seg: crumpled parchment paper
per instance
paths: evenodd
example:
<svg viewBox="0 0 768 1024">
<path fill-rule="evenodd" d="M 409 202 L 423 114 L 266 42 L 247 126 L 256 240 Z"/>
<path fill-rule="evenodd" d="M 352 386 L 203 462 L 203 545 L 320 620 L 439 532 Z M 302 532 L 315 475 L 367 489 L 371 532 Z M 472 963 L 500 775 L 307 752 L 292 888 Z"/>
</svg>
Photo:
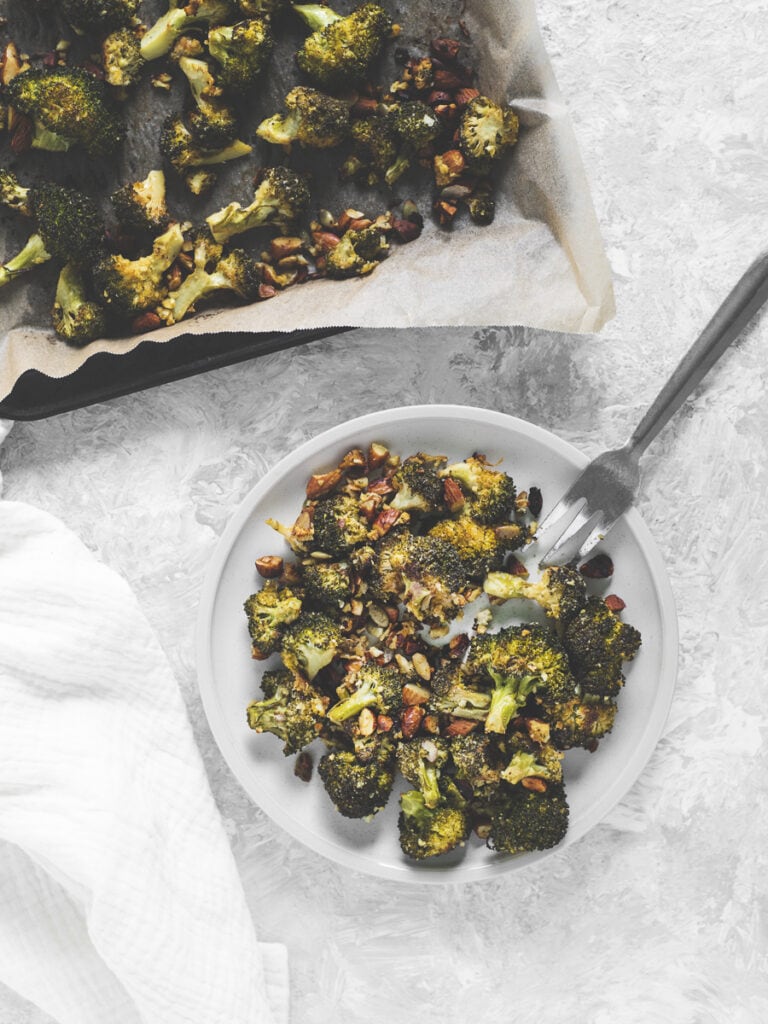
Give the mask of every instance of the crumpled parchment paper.
<svg viewBox="0 0 768 1024">
<path fill-rule="evenodd" d="M 498 179 L 497 214 L 491 227 L 477 227 L 465 215 L 448 231 L 437 226 L 429 216 L 431 184 L 402 178 L 392 194 L 359 190 L 335 181 L 335 160 L 294 151 L 289 161 L 310 169 L 316 206 L 338 211 L 350 205 L 373 215 L 413 197 L 427 217 L 423 235 L 414 243 L 392 246 L 391 255 L 369 278 L 340 281 L 322 280 L 287 289 L 271 300 L 248 306 L 206 310 L 189 320 L 144 336 L 98 341 L 79 351 L 58 341 L 48 325 L 57 268 L 46 265 L 0 291 L 0 397 L 7 397 L 21 373 L 33 368 L 55 378 L 68 376 L 96 351 L 128 352 L 146 338 L 159 343 L 181 335 L 226 332 L 287 332 L 305 328 L 355 326 L 396 328 L 471 325 L 520 325 L 572 333 L 597 332 L 614 313 L 611 277 L 572 126 L 542 43 L 533 0 L 469 0 L 464 10 L 459 3 L 441 4 L 438 12 L 428 0 L 402 5 L 381 1 L 405 29 L 397 44 L 423 54 L 431 37 L 457 34 L 459 16 L 469 33 L 469 61 L 478 71 L 480 90 L 511 104 L 521 120 L 520 138 Z M 132 101 L 127 149 L 111 168 L 92 168 L 75 154 L 29 154 L 10 164 L 27 181 L 30 169 L 70 183 L 77 174 L 96 180 L 97 189 L 142 177 L 157 163 L 156 142 L 160 121 L 183 93 L 183 81 L 168 95 L 146 86 Z M 262 164 L 286 162 L 285 155 L 258 141 L 251 156 L 225 168 L 214 195 L 192 207 L 179 186 L 171 181 L 168 200 L 176 215 L 199 220 L 234 197 L 244 204 L 251 200 L 253 171 Z M 254 101 L 245 139 L 253 140 L 252 128 L 262 117 L 281 109 L 281 98 L 298 79 L 291 55 L 302 35 L 281 41 L 262 93 Z M 1 251 L 9 256 L 22 244 L 29 227 L 3 214 L 0 224 Z M 37 19 L 51 46 L 58 36 L 43 19 Z M 378 79 L 398 76 L 392 56 Z M 0 14 L 12 14 L 16 3 L 0 0 Z M 164 4 L 145 4 L 145 20 Z M 341 13 L 355 5 L 338 2 Z"/>
</svg>

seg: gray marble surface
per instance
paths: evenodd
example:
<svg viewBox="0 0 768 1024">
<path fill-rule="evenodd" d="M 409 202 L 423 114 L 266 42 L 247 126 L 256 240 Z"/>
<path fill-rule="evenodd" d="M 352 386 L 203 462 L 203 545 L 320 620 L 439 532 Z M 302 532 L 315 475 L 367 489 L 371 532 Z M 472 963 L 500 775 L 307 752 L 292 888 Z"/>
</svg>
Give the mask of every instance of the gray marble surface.
<svg viewBox="0 0 768 1024">
<path fill-rule="evenodd" d="M 199 701 L 194 666 L 194 611 L 205 566 L 227 518 L 256 480 L 295 444 L 351 416 L 400 404 L 450 402 L 485 406 L 528 419 L 571 441 L 589 455 L 623 441 L 667 374 L 747 264 L 768 242 L 768 71 L 768 1 L 695 0 L 593 3 L 540 1 L 544 37 L 576 128 L 615 278 L 618 314 L 599 337 L 572 337 L 519 329 L 381 332 L 360 331 L 38 423 L 15 425 L 0 455 L 6 498 L 31 502 L 62 518 L 102 559 L 130 580 L 176 671 L 261 938 L 286 942 L 291 958 L 294 1024 L 405 1024 L 415 1020 L 588 1021 L 592 1024 L 752 1024 L 767 1019 L 766 846 L 765 662 L 768 655 L 768 413 L 766 409 L 768 318 L 765 314 L 731 350 L 646 458 L 640 508 L 666 560 L 680 615 L 679 683 L 663 737 L 643 774 L 621 804 L 585 838 L 526 872 L 471 886 L 407 887 L 348 873 L 299 846 L 251 804 L 227 769 L 210 735 Z M 6 1024 L 47 1024 L 48 1017 L 0 988 L 0 1019 Z"/>
</svg>

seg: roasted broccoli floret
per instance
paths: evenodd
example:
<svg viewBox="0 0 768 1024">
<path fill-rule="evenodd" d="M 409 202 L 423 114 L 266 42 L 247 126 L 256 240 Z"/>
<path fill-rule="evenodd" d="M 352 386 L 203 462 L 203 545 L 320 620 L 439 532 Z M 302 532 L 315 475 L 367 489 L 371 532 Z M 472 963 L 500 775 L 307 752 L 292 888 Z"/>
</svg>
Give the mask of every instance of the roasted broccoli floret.
<svg viewBox="0 0 768 1024">
<path fill-rule="evenodd" d="M 503 795 L 497 795 L 490 804 L 488 846 L 493 850 L 514 854 L 532 851 L 549 849 L 557 845 L 567 834 L 569 811 L 564 788 L 559 784 L 548 784 L 544 792 L 527 789 L 521 786 L 510 787 Z"/>
<path fill-rule="evenodd" d="M 154 60 L 169 53 L 177 39 L 188 30 L 209 24 L 216 25 L 234 20 L 236 10 L 231 0 L 191 0 L 185 5 L 176 0 L 170 0 L 170 8 L 146 31 L 141 40 L 141 53 L 145 61 Z"/>
<path fill-rule="evenodd" d="M 206 219 L 216 242 L 225 242 L 234 235 L 259 227 L 273 227 L 285 232 L 305 214 L 309 204 L 309 192 L 303 178 L 293 170 L 279 166 L 266 169 L 254 195 L 253 201 L 244 208 L 236 201 Z"/>
<path fill-rule="evenodd" d="M 387 110 L 387 119 L 398 142 L 398 151 L 394 160 L 386 169 L 384 177 L 387 184 L 392 185 L 401 177 L 412 164 L 418 152 L 434 140 L 441 132 L 441 122 L 429 106 L 418 100 L 403 100 L 392 104 Z"/>
<path fill-rule="evenodd" d="M 350 88 L 364 78 L 387 38 L 392 34 L 393 25 L 389 15 L 376 3 L 365 3 L 346 16 L 340 16 L 329 7 L 319 4 L 294 5 L 293 10 L 297 12 L 312 31 L 299 50 L 296 57 L 299 68 L 318 85 L 333 92 Z"/>
<path fill-rule="evenodd" d="M 219 65 L 219 78 L 222 84 L 233 93 L 246 93 L 251 90 L 268 63 L 274 43 L 273 35 L 267 19 L 254 17 L 231 25 L 219 25 L 209 30 L 207 42 L 210 55 Z"/>
<path fill-rule="evenodd" d="M 21 185 L 19 180 L 14 173 L 7 169 L 0 167 L 0 203 L 8 208 L 21 213 L 27 216 L 31 215 L 30 198 L 30 189 Z"/>
<path fill-rule="evenodd" d="M 207 229 L 202 229 L 195 238 L 192 253 L 194 268 L 177 289 L 169 293 L 163 301 L 158 313 L 168 324 L 178 322 L 188 315 L 201 300 L 216 292 L 231 292 L 244 301 L 254 301 L 258 298 L 259 288 L 262 282 L 261 265 L 243 250 L 234 249 L 223 255 L 223 247 L 214 241 Z"/>
<path fill-rule="evenodd" d="M 104 84 L 81 68 L 64 66 L 46 70 L 30 68 L 17 75 L 6 85 L 6 95 L 13 107 L 28 115 L 34 121 L 35 129 L 31 147 L 54 151 L 65 151 L 76 145 L 82 146 L 92 158 L 101 158 L 112 154 L 123 141 L 125 134 L 124 124 L 109 102 Z"/>
<path fill-rule="evenodd" d="M 547 712 L 550 728 L 551 741 L 559 750 L 567 750 L 576 747 L 583 747 L 590 750 L 595 748 L 598 741 L 612 730 L 617 712 L 617 705 L 615 701 L 607 699 L 586 701 L 575 698 L 569 701 L 553 705 Z"/>
<path fill-rule="evenodd" d="M 517 545 L 514 541 L 510 542 L 504 535 L 500 535 L 491 527 L 478 522 L 465 515 L 455 519 L 441 519 L 429 531 L 429 535 L 450 543 L 455 549 L 469 580 L 479 582 L 483 580 L 487 574 L 505 576 L 509 574 L 494 572 L 502 566 L 506 553 Z M 524 530 L 520 528 L 520 538 L 524 537 Z"/>
<path fill-rule="evenodd" d="M 515 507 L 516 489 L 512 478 L 502 471 L 494 469 L 483 455 L 475 454 L 464 461 L 447 466 L 441 473 L 458 481 L 469 494 L 464 513 L 477 521 L 486 524 L 499 524 L 508 520 Z"/>
<path fill-rule="evenodd" d="M 147 255 L 132 260 L 120 254 L 109 254 L 98 260 L 94 267 L 93 276 L 98 299 L 120 316 L 128 316 L 157 307 L 169 291 L 165 275 L 182 250 L 184 239 L 182 228 L 178 223 L 173 223 L 165 232 L 155 238 L 151 252 Z"/>
<path fill-rule="evenodd" d="M 342 698 L 328 710 L 327 718 L 337 724 L 358 716 L 364 708 L 371 708 L 383 714 L 390 714 L 398 711 L 402 704 L 402 678 L 396 669 L 367 662 L 345 682 L 345 689 L 349 691 L 349 695 Z"/>
<path fill-rule="evenodd" d="M 318 763 L 318 773 L 329 796 L 338 811 L 344 816 L 350 818 L 370 818 L 385 806 L 392 790 L 395 775 L 394 748 L 391 743 L 383 742 L 376 745 L 374 755 L 369 759 L 362 761 L 351 751 L 338 750 L 325 754 Z"/>
<path fill-rule="evenodd" d="M 325 610 L 337 614 L 352 597 L 352 586 L 350 566 L 346 562 L 328 561 L 317 559 L 307 559 L 301 563 L 300 569 L 301 579 L 307 600 L 315 602 Z"/>
<path fill-rule="evenodd" d="M 350 495 L 337 493 L 319 499 L 314 506 L 313 523 L 313 545 L 315 549 L 335 557 L 345 557 L 353 548 L 367 541 L 369 526 L 356 499 Z"/>
<path fill-rule="evenodd" d="M 370 588 L 373 595 L 385 601 L 394 598 L 403 603 L 408 611 L 419 621 L 432 625 L 440 625 L 454 619 L 467 602 L 461 592 L 468 584 L 460 561 L 452 545 L 438 538 L 414 535 L 398 530 L 387 535 L 377 546 L 371 570 Z"/>
<path fill-rule="evenodd" d="M 420 790 L 412 790 L 400 795 L 400 813 L 398 819 L 399 840 L 402 851 L 409 857 L 420 860 L 446 853 L 464 844 L 470 833 L 470 822 L 464 805 L 461 801 L 443 802 L 433 808 L 429 808 Z"/>
<path fill-rule="evenodd" d="M 450 756 L 456 779 L 469 785 L 475 796 L 484 797 L 491 793 L 499 784 L 503 759 L 495 743 L 495 738 L 488 734 L 476 731 L 468 734 L 451 737 L 449 746 Z"/>
<path fill-rule="evenodd" d="M 343 637 L 340 629 L 336 622 L 324 613 L 316 611 L 304 611 L 286 630 L 282 639 L 282 656 L 284 664 L 290 669 L 303 675 L 311 681 L 321 669 L 330 664 L 342 645 Z"/>
<path fill-rule="evenodd" d="M 522 577 L 503 572 L 490 572 L 484 584 L 484 590 L 491 596 L 502 599 L 529 599 L 537 602 L 546 612 L 547 616 L 564 624 L 577 615 L 587 602 L 587 591 L 586 582 L 582 574 L 572 568 L 556 566 L 546 569 L 538 581 L 532 581 Z"/>
<path fill-rule="evenodd" d="M 237 118 L 232 108 L 224 98 L 224 91 L 215 79 L 208 62 L 203 59 L 183 55 L 177 62 L 188 83 L 192 100 L 192 106 L 187 113 L 187 123 L 197 145 L 204 150 L 219 150 L 226 147 L 236 139 L 238 127 Z"/>
<path fill-rule="evenodd" d="M 372 272 L 386 256 L 389 248 L 385 233 L 374 226 L 360 229 L 351 229 L 346 231 L 337 245 L 328 251 L 326 262 L 326 273 L 328 277 L 339 279 L 357 276 L 364 276 Z"/>
<path fill-rule="evenodd" d="M 461 666 L 454 668 L 439 668 L 433 675 L 430 681 L 431 696 L 429 702 L 429 709 L 434 712 L 474 721 L 483 722 L 487 716 L 491 701 L 490 692 L 471 685 L 464 677 Z"/>
<path fill-rule="evenodd" d="M 141 54 L 139 38 L 134 30 L 127 28 L 120 28 L 107 35 L 101 45 L 101 54 L 104 79 L 108 85 L 116 87 L 129 87 L 139 80 L 145 62 Z"/>
<path fill-rule="evenodd" d="M 337 146 L 346 138 L 350 130 L 349 104 L 345 101 L 328 96 L 313 88 L 298 86 L 291 90 L 285 98 L 286 114 L 273 114 L 260 123 L 256 130 L 257 135 L 269 142 L 290 149 L 292 143 L 296 142 L 305 147 L 321 149 Z"/>
<path fill-rule="evenodd" d="M 473 638 L 465 665 L 467 671 L 488 677 L 494 682 L 485 728 L 487 732 L 505 733 L 510 722 L 524 706 L 532 694 L 546 706 L 572 699 L 576 694 L 576 684 L 571 673 L 568 659 L 556 636 L 548 627 L 536 623 L 507 627 L 494 634 L 481 634 Z"/>
<path fill-rule="evenodd" d="M 433 514 L 437 514 L 445 511 L 444 493 L 444 481 L 438 474 L 438 470 L 447 462 L 444 457 L 419 453 L 405 459 L 390 479 L 397 492 L 389 501 L 390 506 L 397 509 Z"/>
<path fill-rule="evenodd" d="M 135 21 L 141 0 L 59 0 L 58 6 L 67 21 L 79 33 L 109 31 L 113 29 L 129 26 Z"/>
<path fill-rule="evenodd" d="M 258 733 L 267 732 L 274 734 L 284 742 L 283 751 L 286 756 L 295 753 L 315 740 L 322 726 L 323 717 L 329 699 L 322 695 L 305 679 L 290 672 L 275 672 L 268 684 L 269 694 L 265 699 L 251 702 L 246 709 L 249 727 Z"/>
<path fill-rule="evenodd" d="M 636 628 L 624 622 L 599 598 L 591 597 L 576 615 L 569 620 L 563 634 L 563 644 L 571 661 L 575 676 L 585 696 L 604 697 L 615 697 L 625 682 L 622 672 L 623 663 L 634 658 L 641 644 L 641 635 Z"/>
<path fill-rule="evenodd" d="M 198 167 L 207 167 L 229 162 L 247 155 L 252 151 L 252 146 L 238 139 L 220 147 L 206 148 L 198 142 L 197 138 L 187 126 L 182 116 L 176 114 L 169 117 L 164 124 L 160 138 L 160 152 L 180 174 Z"/>
<path fill-rule="evenodd" d="M 396 755 L 397 766 L 404 778 L 422 794 L 426 808 L 433 809 L 441 802 L 442 796 L 439 784 L 442 769 L 448 759 L 448 748 L 446 740 L 431 738 L 415 738 L 398 743 Z"/>
<path fill-rule="evenodd" d="M 492 185 L 486 178 L 474 184 L 472 194 L 465 199 L 465 203 L 472 221 L 479 226 L 489 226 L 495 218 L 496 207 Z"/>
<path fill-rule="evenodd" d="M 245 18 L 261 17 L 268 18 L 276 16 L 284 9 L 289 6 L 290 0 L 235 0 L 239 11 Z"/>
<path fill-rule="evenodd" d="M 504 108 L 483 95 L 473 98 L 464 110 L 461 116 L 458 129 L 458 141 L 463 154 L 472 161 L 485 161 L 497 159 L 517 141 L 518 129 L 518 118 L 509 106 Z"/>
<path fill-rule="evenodd" d="M 51 259 L 51 255 L 47 250 L 39 234 L 33 233 L 19 252 L 0 266 L 0 287 L 5 286 L 22 274 Z"/>
<path fill-rule="evenodd" d="M 263 660 L 279 649 L 284 634 L 288 626 L 299 618 L 302 610 L 302 601 L 293 589 L 287 586 L 282 586 L 274 580 L 268 580 L 260 590 L 249 596 L 244 605 L 251 642 L 252 658 Z"/>
<path fill-rule="evenodd" d="M 127 183 L 117 189 L 110 197 L 116 218 L 121 228 L 129 234 L 146 235 L 155 235 L 163 231 L 169 220 L 166 198 L 166 183 L 164 173 L 160 170 L 151 170 L 145 179 Z"/>
<path fill-rule="evenodd" d="M 104 308 L 89 298 L 86 280 L 82 271 L 75 263 L 67 263 L 61 270 L 58 278 L 52 314 L 53 325 L 57 334 L 70 345 L 80 347 L 104 335 L 107 328 L 107 320 Z"/>
<path fill-rule="evenodd" d="M 350 135 L 353 142 L 353 151 L 345 160 L 340 169 L 340 176 L 344 179 L 354 178 L 362 180 L 372 186 L 382 181 L 387 171 L 395 162 L 399 149 L 398 139 L 384 116 L 373 116 L 352 121 Z"/>
<path fill-rule="evenodd" d="M 551 743 L 537 744 L 525 734 L 515 733 L 505 744 L 508 760 L 500 775 L 501 779 L 512 785 L 516 785 L 526 778 L 537 778 L 547 782 L 563 782 L 562 753 Z"/>
</svg>

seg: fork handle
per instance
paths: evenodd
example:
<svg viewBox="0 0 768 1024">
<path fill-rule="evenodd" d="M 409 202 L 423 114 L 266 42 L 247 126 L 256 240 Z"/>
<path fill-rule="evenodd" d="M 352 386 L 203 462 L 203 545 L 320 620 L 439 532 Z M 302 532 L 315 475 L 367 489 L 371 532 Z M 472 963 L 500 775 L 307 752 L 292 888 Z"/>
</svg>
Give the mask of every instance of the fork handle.
<svg viewBox="0 0 768 1024">
<path fill-rule="evenodd" d="M 744 329 L 768 298 L 768 251 L 753 262 L 732 290 L 694 343 L 682 359 L 633 433 L 627 446 L 633 454 L 639 455 L 657 435 L 702 380 L 719 358 Z"/>
</svg>

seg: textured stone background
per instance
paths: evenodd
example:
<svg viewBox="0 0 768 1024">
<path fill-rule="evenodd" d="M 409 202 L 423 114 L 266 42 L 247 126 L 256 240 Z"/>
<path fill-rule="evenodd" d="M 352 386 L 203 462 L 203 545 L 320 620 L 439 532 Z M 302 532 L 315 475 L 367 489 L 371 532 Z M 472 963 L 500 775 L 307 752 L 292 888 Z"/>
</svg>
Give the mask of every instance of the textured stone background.
<svg viewBox="0 0 768 1024">
<path fill-rule="evenodd" d="M 666 558 L 680 613 L 680 680 L 666 732 L 643 775 L 619 807 L 583 840 L 530 871 L 468 887 L 406 888 L 346 873 L 298 846 L 250 804 L 224 765 L 207 729 L 197 694 L 193 658 L 193 614 L 206 561 L 229 514 L 258 477 L 293 445 L 350 416 L 402 403 L 447 402 L 484 405 L 531 419 L 591 453 L 623 441 L 661 382 L 748 262 L 768 244 L 768 1 L 648 0 L 643 3 L 540 0 L 539 11 L 547 46 L 574 121 L 615 277 L 619 314 L 599 338 L 574 338 L 521 330 L 358 332 L 43 422 L 14 427 L 0 458 L 8 498 L 29 501 L 59 516 L 133 585 L 178 675 L 262 938 L 287 942 L 292 962 L 294 1024 L 411 1024 L 412 1020 L 573 1021 L 604 1024 L 753 1024 L 768 1019 L 765 701 L 768 648 L 768 509 L 767 314 L 726 356 L 704 388 L 651 450 L 640 507 Z M 6 1024 L 47 1024 L 48 1018 L 0 988 L 0 1019 Z"/>
</svg>

